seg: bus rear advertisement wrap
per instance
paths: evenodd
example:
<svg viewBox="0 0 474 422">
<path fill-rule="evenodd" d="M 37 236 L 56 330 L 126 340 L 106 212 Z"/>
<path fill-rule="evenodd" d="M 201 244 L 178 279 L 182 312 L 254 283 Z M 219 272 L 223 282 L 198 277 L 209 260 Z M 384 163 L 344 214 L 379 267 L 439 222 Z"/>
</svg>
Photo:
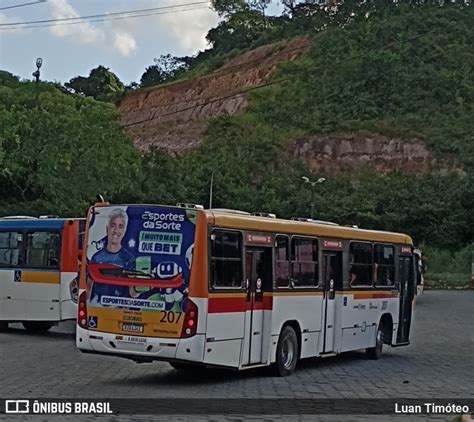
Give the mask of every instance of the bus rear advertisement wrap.
<svg viewBox="0 0 474 422">
<path fill-rule="evenodd" d="M 88 330 L 120 334 L 130 334 L 149 337 L 161 337 L 176 338 L 181 336 L 185 313 L 195 235 L 196 211 L 182 208 L 135 206 L 109 206 L 93 208 L 90 214 L 87 250 L 87 326 Z"/>
</svg>

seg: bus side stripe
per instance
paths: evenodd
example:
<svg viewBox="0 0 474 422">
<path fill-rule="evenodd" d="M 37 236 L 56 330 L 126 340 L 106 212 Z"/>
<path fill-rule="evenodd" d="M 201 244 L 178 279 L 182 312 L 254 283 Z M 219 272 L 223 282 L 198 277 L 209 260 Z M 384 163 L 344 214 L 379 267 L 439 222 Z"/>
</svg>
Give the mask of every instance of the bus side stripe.
<svg viewBox="0 0 474 422">
<path fill-rule="evenodd" d="M 220 313 L 241 312 L 245 312 L 246 308 L 246 300 L 245 296 L 241 297 L 224 297 L 220 298 L 214 297 L 209 298 L 208 303 L 208 313 Z"/>
<path fill-rule="evenodd" d="M 21 276 L 21 282 L 32 283 L 60 284 L 60 272 L 56 271 L 55 272 L 47 271 L 22 271 Z"/>
<path fill-rule="evenodd" d="M 208 303 L 208 313 L 220 313 L 243 312 L 251 310 L 251 303 L 247 302 L 245 294 L 238 297 L 210 297 Z M 254 310 L 273 310 L 273 297 L 270 295 L 264 295 L 262 301 L 254 302 Z"/>
</svg>

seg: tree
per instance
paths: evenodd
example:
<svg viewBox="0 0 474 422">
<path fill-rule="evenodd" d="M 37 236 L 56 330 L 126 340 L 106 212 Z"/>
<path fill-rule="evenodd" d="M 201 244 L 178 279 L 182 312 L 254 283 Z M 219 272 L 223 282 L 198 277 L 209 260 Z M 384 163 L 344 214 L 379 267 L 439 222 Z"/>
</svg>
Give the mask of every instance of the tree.
<svg viewBox="0 0 474 422">
<path fill-rule="evenodd" d="M 140 88 L 140 84 L 136 82 L 132 81 L 134 82 L 131 82 L 127 85 L 125 87 L 125 94 L 126 94 L 131 91 L 133 91 L 139 88 Z"/>
<path fill-rule="evenodd" d="M 81 94 L 87 97 L 92 97 L 97 100 L 101 101 L 112 102 L 116 101 L 125 92 L 125 86 L 116 75 L 107 68 L 103 66 L 99 66 L 96 68 L 92 69 L 88 77 L 78 76 L 65 83 L 65 86 L 74 93 Z"/>
<path fill-rule="evenodd" d="M 9 86 L 11 87 L 18 86 L 19 82 L 19 77 L 7 71 L 0 70 L 0 86 Z"/>
<path fill-rule="evenodd" d="M 15 88 L 0 86 L 0 144 L 3 150 L 3 160 L 0 175 L 0 214 L 17 214 L 20 210 L 25 213 L 42 214 L 81 215 L 99 192 L 109 199 L 112 194 L 135 191 L 140 174 L 139 156 L 119 125 L 115 106 L 90 99 L 63 93 L 53 86 L 41 82 L 38 87 L 40 107 L 36 107 L 35 97 L 36 85 L 30 82 L 21 82 Z"/>
<path fill-rule="evenodd" d="M 143 74 L 140 79 L 140 88 L 146 88 L 158 85 L 164 82 L 166 78 L 164 74 L 156 63 L 155 65 L 148 66 Z"/>
<path fill-rule="evenodd" d="M 211 44 L 216 52 L 224 51 L 228 52 L 234 49 L 242 49 L 251 47 L 259 38 L 263 36 L 268 28 L 266 21 L 258 11 L 247 9 L 229 16 L 226 20 L 220 22 L 217 27 L 210 30 L 206 37 L 207 41 Z"/>
<path fill-rule="evenodd" d="M 245 0 L 212 0 L 212 8 L 221 16 L 225 17 L 233 14 L 237 12 L 241 12 L 249 8 Z"/>
<path fill-rule="evenodd" d="M 227 17 L 230 15 L 250 9 L 257 10 L 264 14 L 265 10 L 269 4 L 273 3 L 273 0 L 212 0 L 212 8 L 221 16 Z M 298 4 L 310 6 L 314 6 L 318 4 L 314 1 L 281 0 L 278 2 L 283 5 L 286 12 L 290 14 L 294 12 Z"/>
<path fill-rule="evenodd" d="M 173 80 L 180 73 L 188 69 L 189 67 L 189 57 L 178 57 L 167 54 L 154 59 L 155 64 L 147 67 L 140 80 L 140 87 L 145 88 L 158 85 Z"/>
<path fill-rule="evenodd" d="M 268 6 L 271 2 L 271 0 L 251 0 L 248 2 L 251 9 L 259 11 L 263 16 L 265 15 L 265 11 Z"/>
</svg>

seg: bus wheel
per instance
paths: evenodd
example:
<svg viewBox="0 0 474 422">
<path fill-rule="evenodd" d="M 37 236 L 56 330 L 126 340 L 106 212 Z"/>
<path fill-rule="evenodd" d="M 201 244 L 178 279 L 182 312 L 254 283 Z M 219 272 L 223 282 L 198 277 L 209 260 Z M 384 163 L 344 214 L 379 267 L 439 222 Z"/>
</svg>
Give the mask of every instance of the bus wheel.
<svg viewBox="0 0 474 422">
<path fill-rule="evenodd" d="M 281 333 L 278 341 L 276 353 L 276 362 L 275 367 L 277 375 L 282 376 L 290 376 L 294 371 L 297 363 L 298 355 L 298 342 L 296 334 L 294 330 L 291 326 L 285 326 Z"/>
<path fill-rule="evenodd" d="M 50 322 L 34 321 L 30 321 L 26 322 L 21 323 L 27 331 L 33 333 L 39 333 L 46 332 L 51 328 L 52 328 L 54 324 Z"/>
<path fill-rule="evenodd" d="M 368 358 L 376 360 L 380 358 L 382 354 L 384 339 L 383 332 L 383 328 L 382 324 L 379 324 L 376 337 L 376 343 L 375 347 L 367 348 L 366 347 L 366 351 Z"/>
<path fill-rule="evenodd" d="M 6 321 L 0 321 L 0 331 L 3 331 L 8 329 L 9 325 L 10 324 Z"/>
</svg>

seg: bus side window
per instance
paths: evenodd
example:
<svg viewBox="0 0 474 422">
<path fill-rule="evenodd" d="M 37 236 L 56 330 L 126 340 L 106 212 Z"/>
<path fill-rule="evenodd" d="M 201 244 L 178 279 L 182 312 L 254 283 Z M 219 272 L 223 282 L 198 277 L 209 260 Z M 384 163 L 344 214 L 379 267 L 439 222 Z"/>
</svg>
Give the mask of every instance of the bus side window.
<svg viewBox="0 0 474 422">
<path fill-rule="evenodd" d="M 290 283 L 290 279 L 289 248 L 289 240 L 287 236 L 280 235 L 276 237 L 275 265 L 275 271 L 276 287 L 282 288 L 289 287 Z"/>
<path fill-rule="evenodd" d="M 394 251 L 394 246 L 391 245 L 375 244 L 374 249 L 374 278 L 376 286 L 392 286 L 394 283 L 395 268 Z"/>
<path fill-rule="evenodd" d="M 291 243 L 291 269 L 293 285 L 297 287 L 315 287 L 319 285 L 318 258 L 318 240 L 315 238 L 293 237 Z"/>
<path fill-rule="evenodd" d="M 211 286 L 214 288 L 241 288 L 243 283 L 242 262 L 242 237 L 240 232 L 227 231 L 223 230 L 215 230 L 211 236 L 211 272 L 210 270 Z"/>
<path fill-rule="evenodd" d="M 0 266 L 7 267 L 13 267 L 21 265 L 22 249 L 22 241 L 23 237 L 22 233 L 16 232 L 0 232 Z"/>
<path fill-rule="evenodd" d="M 365 242 L 351 242 L 350 245 L 351 262 L 350 275 L 350 287 L 361 286 L 372 286 L 373 281 L 372 248 L 372 244 Z"/>
</svg>

